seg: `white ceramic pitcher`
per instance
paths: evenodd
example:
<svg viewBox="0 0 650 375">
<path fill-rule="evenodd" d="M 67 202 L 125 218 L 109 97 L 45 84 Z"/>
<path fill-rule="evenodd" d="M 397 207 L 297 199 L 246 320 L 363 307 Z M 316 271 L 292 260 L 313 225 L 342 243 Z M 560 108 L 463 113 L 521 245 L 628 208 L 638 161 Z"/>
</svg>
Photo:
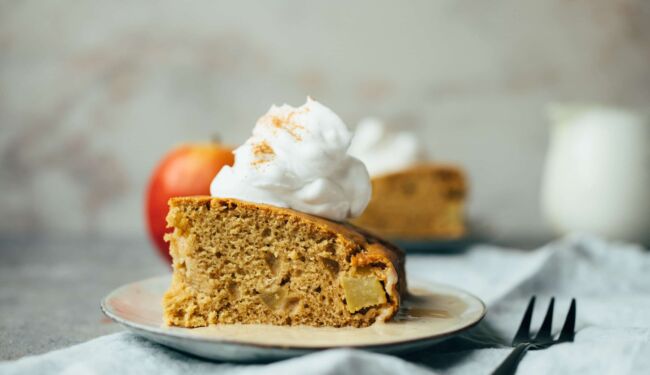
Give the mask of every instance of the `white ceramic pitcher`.
<svg viewBox="0 0 650 375">
<path fill-rule="evenodd" d="M 576 231 L 593 233 L 609 238 L 650 244 L 650 122 L 646 115 L 622 109 L 601 107 L 574 107 L 552 106 L 549 111 L 551 123 L 551 133 L 542 186 L 542 211 L 553 228 L 560 234 Z"/>
</svg>

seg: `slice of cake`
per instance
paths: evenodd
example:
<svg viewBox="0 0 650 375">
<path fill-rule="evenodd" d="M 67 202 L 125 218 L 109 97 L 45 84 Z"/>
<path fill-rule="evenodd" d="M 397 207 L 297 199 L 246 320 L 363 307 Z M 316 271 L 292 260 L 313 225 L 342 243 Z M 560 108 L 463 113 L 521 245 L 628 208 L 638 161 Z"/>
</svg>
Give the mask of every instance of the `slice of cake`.
<svg viewBox="0 0 650 375">
<path fill-rule="evenodd" d="M 465 233 L 464 216 L 464 206 L 467 189 L 466 177 L 459 167 L 429 162 L 418 136 L 411 132 L 392 130 L 376 119 L 368 118 L 360 122 L 350 148 L 350 153 L 363 161 L 370 172 L 372 185 L 372 198 L 366 210 L 353 223 L 391 239 L 413 240 L 451 239 L 460 237 Z"/>
<path fill-rule="evenodd" d="M 464 214 L 464 207 L 467 188 L 465 175 L 459 167 L 437 164 L 421 164 L 406 169 L 373 177 L 371 180 L 373 193 L 370 202 L 362 215 L 353 220 L 355 224 L 388 238 L 417 240 L 430 239 L 451 239 L 460 237 L 465 233 Z"/>
<path fill-rule="evenodd" d="M 187 327 L 196 327 L 220 323 L 267 323 L 280 325 L 341 326 L 365 327 L 376 321 L 387 321 L 398 311 L 401 295 L 405 289 L 403 253 L 394 247 L 347 224 L 341 224 L 288 209 L 230 199 L 203 197 L 188 197 L 171 199 L 168 221 L 175 231 L 168 236 L 174 268 L 172 284 L 163 301 L 166 324 Z"/>
<path fill-rule="evenodd" d="M 188 197 L 171 199 L 167 222 L 175 230 L 168 237 L 173 264 L 172 283 L 163 300 L 165 323 L 185 327 L 198 327 L 212 324 L 263 323 L 282 325 L 341 326 L 362 327 L 392 318 L 399 309 L 401 296 L 405 289 L 404 256 L 397 248 L 347 223 L 348 219 L 361 215 L 370 200 L 371 190 L 369 175 L 363 163 L 347 153 L 352 135 L 339 117 L 321 103 L 308 99 L 306 104 L 298 108 L 287 106 L 273 107 L 259 119 L 250 138 L 235 150 L 235 164 L 222 168 L 211 184 L 211 197 Z"/>
</svg>

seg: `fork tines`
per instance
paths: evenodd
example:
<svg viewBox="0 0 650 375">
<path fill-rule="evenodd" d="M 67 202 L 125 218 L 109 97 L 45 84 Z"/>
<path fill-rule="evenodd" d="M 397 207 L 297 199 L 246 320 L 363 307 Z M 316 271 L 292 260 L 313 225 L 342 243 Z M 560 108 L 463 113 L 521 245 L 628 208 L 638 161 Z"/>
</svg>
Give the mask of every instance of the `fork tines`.
<svg viewBox="0 0 650 375">
<path fill-rule="evenodd" d="M 536 299 L 534 295 L 530 300 L 521 322 L 513 340 L 513 345 L 517 345 L 521 343 L 531 342 L 531 337 L 530 330 L 533 312 Z M 542 325 L 533 341 L 537 343 L 550 342 L 553 340 L 552 330 L 553 314 L 555 299 L 556 298 L 552 297 L 546 312 Z M 573 298 L 562 329 L 557 342 L 568 342 L 573 341 L 575 333 L 576 307 L 576 300 Z"/>
</svg>

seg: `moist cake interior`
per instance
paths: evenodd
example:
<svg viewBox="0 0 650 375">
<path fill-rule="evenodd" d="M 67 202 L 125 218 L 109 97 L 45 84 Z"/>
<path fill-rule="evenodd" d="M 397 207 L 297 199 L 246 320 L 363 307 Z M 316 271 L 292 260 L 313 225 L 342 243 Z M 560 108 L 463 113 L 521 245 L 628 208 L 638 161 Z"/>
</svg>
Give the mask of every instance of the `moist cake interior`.
<svg viewBox="0 0 650 375">
<path fill-rule="evenodd" d="M 389 245 L 350 226 L 332 222 L 290 210 L 229 199 L 202 197 L 172 199 L 167 223 L 176 229 L 168 236 L 174 268 L 172 284 L 163 301 L 166 322 L 171 325 L 195 327 L 219 323 L 266 323 L 282 325 L 341 326 L 366 326 L 376 321 L 390 318 L 397 310 L 401 291 L 404 287 L 403 274 L 403 254 Z"/>
</svg>

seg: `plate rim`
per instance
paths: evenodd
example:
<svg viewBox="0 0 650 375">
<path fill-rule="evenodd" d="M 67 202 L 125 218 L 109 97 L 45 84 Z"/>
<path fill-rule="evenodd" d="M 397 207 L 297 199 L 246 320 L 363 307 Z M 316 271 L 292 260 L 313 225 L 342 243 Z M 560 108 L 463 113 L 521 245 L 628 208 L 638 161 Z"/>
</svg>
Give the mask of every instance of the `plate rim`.
<svg viewBox="0 0 650 375">
<path fill-rule="evenodd" d="M 414 279 L 409 279 L 410 282 L 441 286 L 445 288 L 460 292 L 476 300 L 481 306 L 480 316 L 471 323 L 451 331 L 439 334 L 390 343 L 374 344 L 367 345 L 359 344 L 332 346 L 312 346 L 308 347 L 300 346 L 288 346 L 259 343 L 218 338 L 208 338 L 175 331 L 166 331 L 161 328 L 142 324 L 125 319 L 111 312 L 107 306 L 108 299 L 120 290 L 134 284 L 153 281 L 153 280 L 172 277 L 169 275 L 160 275 L 124 284 L 114 289 L 101 299 L 100 308 L 103 314 L 116 323 L 133 330 L 164 336 L 173 336 L 174 338 L 209 344 L 218 344 L 236 346 L 251 347 L 259 349 L 276 350 L 276 349 L 285 350 L 310 352 L 324 350 L 344 348 L 367 350 L 377 350 L 408 345 L 415 345 L 429 341 L 440 341 L 471 329 L 483 321 L 487 313 L 487 307 L 484 301 L 475 295 L 462 289 L 447 284 Z"/>
</svg>

